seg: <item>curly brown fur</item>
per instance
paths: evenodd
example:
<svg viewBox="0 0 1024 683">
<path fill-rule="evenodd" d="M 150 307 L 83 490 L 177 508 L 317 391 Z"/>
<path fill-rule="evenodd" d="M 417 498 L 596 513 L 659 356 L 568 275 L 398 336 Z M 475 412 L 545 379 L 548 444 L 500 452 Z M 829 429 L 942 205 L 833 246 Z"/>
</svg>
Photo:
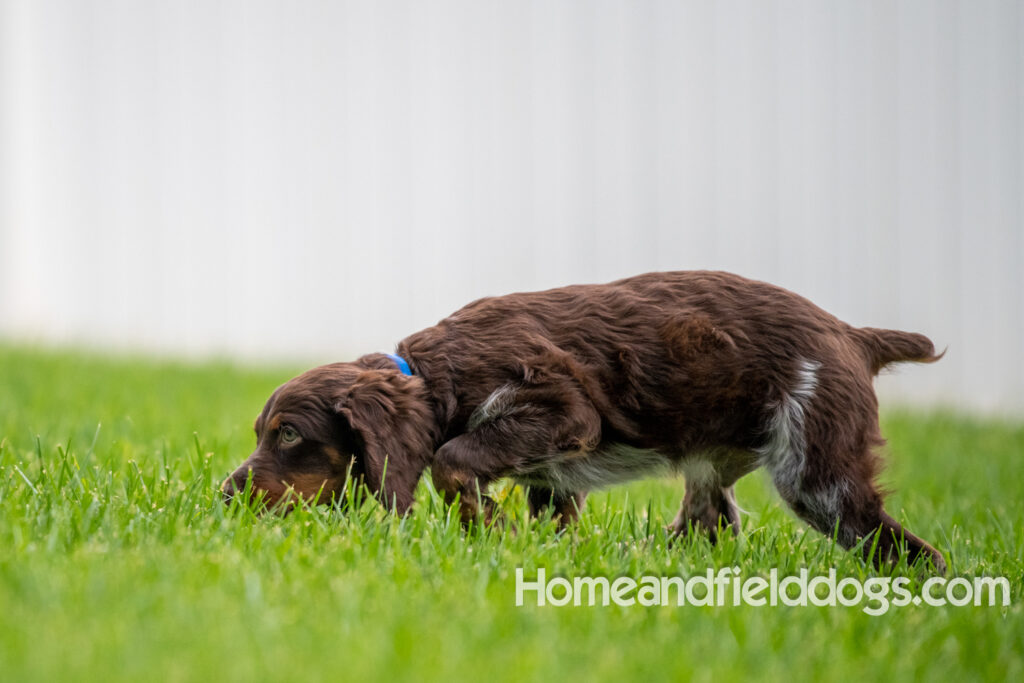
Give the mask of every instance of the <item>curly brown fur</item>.
<svg viewBox="0 0 1024 683">
<path fill-rule="evenodd" d="M 229 495 L 240 489 L 251 471 L 255 488 L 277 502 L 290 487 L 301 496 L 326 500 L 341 493 L 350 470 L 388 507 L 404 514 L 412 503 L 416 484 L 428 466 L 435 486 L 450 500 L 459 499 L 466 520 L 478 514 L 488 483 L 506 476 L 531 487 L 529 498 L 533 511 L 551 504 L 564 522 L 575 518 L 588 490 L 662 471 L 681 470 L 687 477 L 686 496 L 670 531 L 677 534 L 696 527 L 740 526 L 732 486 L 738 478 L 758 467 L 767 469 L 782 497 L 803 520 L 849 547 L 877 533 L 878 559 L 925 556 L 944 571 L 943 556 L 886 514 L 875 481 L 880 465 L 875 449 L 881 444 L 872 378 L 883 366 L 899 361 L 937 361 L 931 341 L 919 334 L 849 326 L 791 291 L 723 272 L 648 273 L 604 285 L 585 285 L 481 299 L 398 343 L 397 352 L 409 362 L 414 375 L 404 376 L 387 356 L 375 354 L 310 370 L 274 391 L 256 422 L 257 449 L 223 486 Z M 299 434 L 298 442 L 282 443 L 285 425 Z"/>
</svg>

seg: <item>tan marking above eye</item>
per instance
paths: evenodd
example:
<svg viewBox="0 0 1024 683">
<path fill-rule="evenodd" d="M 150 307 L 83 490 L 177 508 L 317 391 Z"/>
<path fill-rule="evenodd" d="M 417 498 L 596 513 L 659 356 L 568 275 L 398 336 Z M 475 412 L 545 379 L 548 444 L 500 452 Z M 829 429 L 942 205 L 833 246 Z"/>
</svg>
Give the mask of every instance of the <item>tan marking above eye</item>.
<svg viewBox="0 0 1024 683">
<path fill-rule="evenodd" d="M 336 448 L 329 446 L 325 446 L 323 450 L 329 461 L 334 467 L 341 467 L 348 464 L 348 459 L 342 456 L 342 455 Z"/>
</svg>

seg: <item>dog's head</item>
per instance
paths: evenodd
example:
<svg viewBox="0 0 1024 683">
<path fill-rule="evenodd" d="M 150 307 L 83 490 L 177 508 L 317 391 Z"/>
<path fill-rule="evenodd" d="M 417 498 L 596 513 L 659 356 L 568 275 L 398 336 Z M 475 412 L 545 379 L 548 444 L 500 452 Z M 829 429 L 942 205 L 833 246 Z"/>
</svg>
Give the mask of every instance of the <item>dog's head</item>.
<svg viewBox="0 0 1024 683">
<path fill-rule="evenodd" d="M 422 378 L 403 375 L 385 355 L 373 354 L 353 363 L 336 363 L 315 368 L 282 385 L 271 396 L 255 421 L 257 448 L 220 487 L 228 499 L 243 491 L 250 476 L 252 493 L 265 493 L 265 502 L 272 506 L 290 495 L 324 503 L 341 497 L 349 481 L 364 482 L 372 493 L 388 506 L 404 512 L 412 502 L 412 492 L 433 447 L 433 422 Z"/>
</svg>

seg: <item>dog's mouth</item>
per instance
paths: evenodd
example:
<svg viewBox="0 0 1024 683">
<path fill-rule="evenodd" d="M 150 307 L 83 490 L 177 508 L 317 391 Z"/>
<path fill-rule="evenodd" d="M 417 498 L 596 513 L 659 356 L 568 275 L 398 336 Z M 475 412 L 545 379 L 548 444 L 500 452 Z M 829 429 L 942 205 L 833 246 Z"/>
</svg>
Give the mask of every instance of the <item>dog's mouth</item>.
<svg viewBox="0 0 1024 683">
<path fill-rule="evenodd" d="M 243 482 L 235 475 L 228 476 L 221 484 L 220 491 L 225 503 L 230 505 L 236 500 L 243 504 L 257 509 L 259 513 L 270 512 L 285 516 L 301 505 L 328 505 L 344 502 L 351 480 L 350 475 L 337 480 L 323 477 L 303 477 L 298 481 L 281 481 L 278 486 L 267 486 L 255 479 L 250 473 Z"/>
</svg>

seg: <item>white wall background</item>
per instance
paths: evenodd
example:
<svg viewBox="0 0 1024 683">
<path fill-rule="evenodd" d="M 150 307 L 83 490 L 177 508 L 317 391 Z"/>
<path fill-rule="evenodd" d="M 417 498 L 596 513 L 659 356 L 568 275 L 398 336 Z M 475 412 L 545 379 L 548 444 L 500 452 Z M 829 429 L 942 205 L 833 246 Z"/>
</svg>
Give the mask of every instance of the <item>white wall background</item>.
<svg viewBox="0 0 1024 683">
<path fill-rule="evenodd" d="M 1024 3 L 1013 0 L 845 1 L 399 2 L 0 0 L 0 336 L 188 353 L 334 360 L 382 349 L 480 295 L 610 279 L 653 269 L 721 268 L 789 286 L 854 324 L 895 327 L 925 332 L 950 351 L 942 363 L 881 380 L 887 396 L 1002 411 L 1024 409 L 1024 138 Z"/>
</svg>

